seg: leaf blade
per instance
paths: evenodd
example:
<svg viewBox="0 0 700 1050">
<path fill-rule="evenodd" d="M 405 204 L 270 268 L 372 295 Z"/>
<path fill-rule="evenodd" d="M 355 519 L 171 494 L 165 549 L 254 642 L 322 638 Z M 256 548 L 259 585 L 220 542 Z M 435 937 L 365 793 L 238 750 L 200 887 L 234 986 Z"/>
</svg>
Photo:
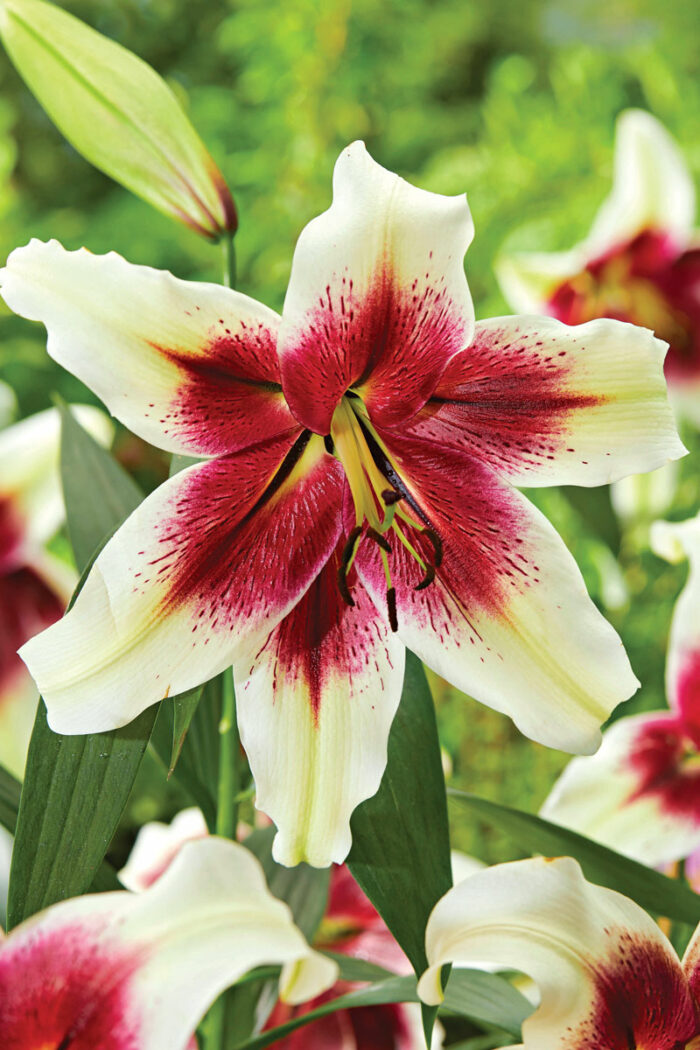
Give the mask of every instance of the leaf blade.
<svg viewBox="0 0 700 1050">
<path fill-rule="evenodd" d="M 652 913 L 694 925 L 700 922 L 700 895 L 696 894 L 687 886 L 570 830 L 551 823 L 540 817 L 450 788 L 449 797 L 466 806 L 485 822 L 502 830 L 527 852 L 548 855 L 568 855 L 578 860 L 587 879 L 620 892 L 636 901 L 639 905 Z"/>
</svg>

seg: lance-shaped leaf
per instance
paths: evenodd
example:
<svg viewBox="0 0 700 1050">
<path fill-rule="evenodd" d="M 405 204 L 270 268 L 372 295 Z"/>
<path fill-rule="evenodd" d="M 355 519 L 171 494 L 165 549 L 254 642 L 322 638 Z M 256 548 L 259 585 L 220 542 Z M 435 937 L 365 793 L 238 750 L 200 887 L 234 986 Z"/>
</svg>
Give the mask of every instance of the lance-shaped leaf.
<svg viewBox="0 0 700 1050">
<path fill-rule="evenodd" d="M 151 733 L 157 708 L 146 710 L 136 721 L 120 730 L 99 735 L 63 737 L 48 729 L 44 705 L 40 704 L 30 745 L 17 825 L 8 901 L 8 928 L 49 904 L 85 892 L 98 872 L 127 800 Z M 63 411 L 62 465 L 69 531 L 76 541 L 75 555 L 81 569 L 89 560 L 87 553 L 93 551 L 138 503 L 139 490 L 105 450 L 101 449 L 67 412 Z"/>
<path fill-rule="evenodd" d="M 390 734 L 388 750 L 388 764 L 378 793 L 357 808 L 351 822 L 353 846 L 347 862 L 352 874 L 378 911 L 419 974 L 425 958 L 424 931 L 432 906 L 452 885 L 446 798 L 434 708 L 425 673 L 419 660 L 408 652 L 402 698 Z"/>
<path fill-rule="evenodd" d="M 549 822 L 539 817 L 463 792 L 450 789 L 450 798 L 465 806 L 479 819 L 505 833 L 522 849 L 532 854 L 573 857 L 580 863 L 586 878 L 600 885 L 622 892 L 651 913 L 694 925 L 700 920 L 700 897 L 682 882 L 670 878 L 568 829 Z"/>
<path fill-rule="evenodd" d="M 135 55 L 57 7 L 42 0 L 4 0 L 0 9 L 0 33 L 11 60 L 46 112 L 70 143 L 92 164 L 161 211 L 179 219 L 204 236 L 216 239 L 224 232 L 234 233 L 237 224 L 234 203 L 222 176 L 169 87 L 152 68 Z"/>
</svg>

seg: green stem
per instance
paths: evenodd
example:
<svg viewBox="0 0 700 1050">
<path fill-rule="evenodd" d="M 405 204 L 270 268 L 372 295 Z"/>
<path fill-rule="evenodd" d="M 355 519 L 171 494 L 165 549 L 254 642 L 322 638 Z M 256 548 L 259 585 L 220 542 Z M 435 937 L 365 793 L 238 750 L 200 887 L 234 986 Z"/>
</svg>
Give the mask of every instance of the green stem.
<svg viewBox="0 0 700 1050">
<path fill-rule="evenodd" d="M 238 821 L 239 799 L 239 757 L 240 749 L 236 715 L 236 705 L 232 671 L 230 668 L 221 675 L 222 700 L 219 727 L 219 769 L 217 798 L 216 834 L 235 841 Z M 226 1015 L 226 996 L 224 992 L 211 1007 L 204 1026 L 204 1050 L 224 1050 Z"/>
<path fill-rule="evenodd" d="M 235 694 L 231 669 L 222 674 L 222 702 L 221 719 L 219 725 L 219 765 L 216 834 L 235 841 L 239 802 L 237 798 L 240 788 L 238 781 L 239 737 L 237 727 Z"/>
<path fill-rule="evenodd" d="M 234 241 L 234 234 L 229 234 L 224 237 L 223 243 L 224 257 L 224 273 L 223 280 L 224 284 L 230 288 L 234 288 L 236 284 L 236 257 Z"/>
</svg>

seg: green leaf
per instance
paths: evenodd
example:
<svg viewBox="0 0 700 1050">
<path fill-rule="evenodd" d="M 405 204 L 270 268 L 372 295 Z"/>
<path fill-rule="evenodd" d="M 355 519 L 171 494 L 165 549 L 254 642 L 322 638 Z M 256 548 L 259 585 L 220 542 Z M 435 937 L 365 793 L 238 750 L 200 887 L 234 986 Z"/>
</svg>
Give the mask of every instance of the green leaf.
<svg viewBox="0 0 700 1050">
<path fill-rule="evenodd" d="M 202 811 L 210 831 L 216 833 L 216 805 L 219 759 L 219 737 L 218 728 L 221 712 L 220 682 L 218 676 L 199 689 L 200 699 L 192 716 L 187 734 L 184 739 L 177 764 L 173 769 L 173 775 Z M 167 771 L 171 770 L 175 733 L 175 703 L 187 694 L 183 694 L 167 704 L 162 704 L 151 740 L 151 746 Z"/>
<path fill-rule="evenodd" d="M 21 790 L 21 785 L 4 767 L 0 766 L 0 824 L 13 834 L 15 830 Z"/>
<path fill-rule="evenodd" d="M 401 702 L 390 733 L 387 767 L 378 793 L 356 809 L 351 822 L 353 845 L 347 862 L 353 876 L 374 905 L 419 974 L 427 968 L 424 941 L 427 920 L 434 905 L 452 885 L 446 796 L 434 707 L 422 664 L 413 654 L 407 653 L 406 674 Z"/>
<path fill-rule="evenodd" d="M 632 899 L 649 912 L 694 925 L 700 922 L 700 897 L 684 884 L 619 854 L 570 830 L 551 823 L 539 817 L 456 790 L 449 790 L 450 798 L 466 807 L 481 820 L 507 834 L 520 848 L 529 853 L 550 856 L 566 855 L 578 860 L 586 877 L 591 881 L 618 891 Z"/>
<path fill-rule="evenodd" d="M 0 9 L 0 34 L 12 62 L 51 119 L 72 145 L 92 164 L 161 211 L 185 223 L 206 237 L 215 238 L 236 228 L 236 210 L 224 179 L 189 121 L 175 95 L 157 73 L 141 59 L 56 6 L 39 0 L 4 0 Z"/>
<path fill-rule="evenodd" d="M 366 960 L 327 950 L 321 950 L 322 954 L 336 962 L 339 968 L 339 979 L 351 982 L 366 982 L 375 983 L 397 975 L 395 973 Z"/>
<path fill-rule="evenodd" d="M 453 972 L 446 990 L 445 1007 L 451 1011 L 489 1025 L 496 1025 L 519 1039 L 521 1022 L 532 1012 L 532 1005 L 503 979 L 495 975 L 473 970 L 462 970 Z M 261 1050 L 294 1031 L 337 1010 L 402 1002 L 419 1002 L 415 977 L 393 977 L 362 989 L 348 993 L 323 1004 L 319 1007 L 278 1027 L 235 1045 L 234 1050 Z"/>
<path fill-rule="evenodd" d="M 53 733 L 48 727 L 44 704 L 39 705 L 29 749 L 25 780 L 21 795 L 8 897 L 8 927 L 13 926 L 51 903 L 86 892 L 96 877 L 131 790 L 158 712 L 155 705 L 126 727 L 109 733 L 66 737 Z M 86 567 L 79 589 L 87 573 L 91 554 L 105 540 L 105 531 L 113 531 L 141 500 L 139 490 L 105 450 L 101 449 L 66 410 L 62 409 L 62 432 L 61 469 L 66 486 L 67 519 L 71 536 L 76 540 L 76 563 Z"/>
<path fill-rule="evenodd" d="M 173 708 L 173 729 L 172 748 L 169 767 L 169 775 L 173 773 L 181 754 L 190 725 L 195 714 L 203 691 L 203 686 L 201 685 L 173 698 L 172 704 Z"/>
<path fill-rule="evenodd" d="M 78 570 L 82 572 L 98 545 L 104 542 L 141 502 L 144 495 L 136 484 L 111 455 L 91 437 L 77 421 L 66 405 L 60 404 L 59 409 L 61 417 L 61 443 L 60 466 L 67 520 L 67 529 Z"/>
<path fill-rule="evenodd" d="M 272 844 L 275 834 L 275 828 L 269 827 L 255 831 L 245 839 L 243 844 L 254 853 L 262 865 L 270 891 L 277 897 L 289 905 L 295 922 L 308 941 L 312 943 L 326 910 L 330 879 L 330 868 L 318 869 L 303 863 L 293 868 L 285 867 L 276 863 L 272 856 Z"/>
</svg>

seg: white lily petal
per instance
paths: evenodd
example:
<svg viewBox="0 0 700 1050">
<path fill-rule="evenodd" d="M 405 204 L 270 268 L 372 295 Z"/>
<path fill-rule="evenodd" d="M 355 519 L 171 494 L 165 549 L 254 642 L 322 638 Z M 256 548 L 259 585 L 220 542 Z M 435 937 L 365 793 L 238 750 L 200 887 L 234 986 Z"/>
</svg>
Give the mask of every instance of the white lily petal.
<svg viewBox="0 0 700 1050">
<path fill-rule="evenodd" d="M 125 425 L 151 443 L 172 452 L 205 456 L 231 452 L 298 427 L 286 406 L 280 390 L 276 350 L 277 314 L 250 298 L 220 285 L 184 281 L 149 267 L 132 265 L 115 253 L 97 257 L 85 249 L 68 253 L 58 242 L 33 241 L 12 253 L 0 277 L 3 298 L 18 315 L 44 323 L 48 333 L 48 354 L 87 384 Z"/>
<path fill-rule="evenodd" d="M 105 731 L 128 723 L 152 703 L 194 687 L 230 666 L 238 650 L 264 638 L 277 621 L 290 610 L 327 561 L 338 540 L 342 473 L 339 463 L 325 452 L 321 439 L 309 442 L 282 483 L 268 491 L 290 451 L 291 440 L 284 438 L 190 467 L 167 481 L 139 506 L 100 553 L 74 605 L 64 618 L 22 647 L 21 652 L 46 701 L 49 723 L 55 731 L 69 734 Z"/>
<path fill-rule="evenodd" d="M 185 843 L 205 837 L 210 833 L 201 810 L 195 807 L 191 807 L 179 812 L 168 825 L 157 821 L 149 822 L 140 828 L 126 864 L 118 873 L 119 880 L 125 888 L 133 892 L 141 892 L 147 889 L 162 876 L 179 851 Z"/>
<path fill-rule="evenodd" d="M 463 451 L 491 465 L 495 472 L 517 485 L 538 486 L 555 484 L 601 485 L 631 473 L 650 470 L 687 453 L 679 438 L 667 394 L 663 365 L 667 347 L 647 330 L 615 320 L 598 319 L 573 327 L 548 317 L 500 317 L 478 323 L 472 344 L 450 361 L 429 403 L 410 423 L 407 432 L 420 440 Z"/>
<path fill-rule="evenodd" d="M 595 755 L 573 759 L 560 776 L 542 807 L 540 815 L 548 820 L 573 830 L 649 866 L 658 867 L 682 859 L 700 845 L 700 799 L 694 802 L 697 792 L 697 779 L 692 772 L 684 774 L 679 752 L 683 750 L 683 739 L 676 716 L 665 710 L 621 718 L 604 733 L 601 746 Z"/>
<path fill-rule="evenodd" d="M 211 838 L 185 846 L 162 878 L 149 890 L 138 895 L 122 892 L 81 897 L 54 906 L 17 927 L 0 948 L 0 1029 L 13 1046 L 59 1046 L 69 1033 L 82 1045 L 119 1048 L 136 1045 L 142 1050 L 184 1050 L 201 1017 L 222 990 L 258 965 L 302 962 L 308 977 L 302 990 L 310 996 L 321 994 L 336 980 L 337 967 L 327 959 L 317 957 L 293 923 L 289 908 L 270 894 L 259 862 L 244 847 L 221 839 Z"/>
<path fill-rule="evenodd" d="M 663 125 L 648 112 L 632 108 L 620 114 L 616 129 L 613 190 L 597 214 L 586 243 L 589 257 L 601 254 L 608 249 L 625 241 L 647 228 L 670 232 L 681 244 L 685 242 L 692 230 L 695 212 L 695 197 L 693 181 L 680 149 Z"/>
<path fill-rule="evenodd" d="M 430 966 L 419 982 L 419 994 L 428 1004 L 441 1001 L 440 970 L 447 962 L 466 967 L 492 961 L 528 974 L 536 981 L 542 998 L 539 1006 L 523 1025 L 523 1046 L 529 1050 L 562 1050 L 562 1046 L 608 1048 L 665 1045 L 655 1039 L 682 1042 L 696 1034 L 695 1008 L 673 949 L 651 918 L 638 906 L 616 892 L 586 882 L 577 863 L 569 858 L 550 860 L 539 858 L 496 866 L 477 873 L 449 891 L 433 909 L 426 931 L 426 949 Z"/>
<path fill-rule="evenodd" d="M 374 162 L 360 141 L 341 152 L 334 170 L 332 207 L 306 225 L 297 242 L 280 332 L 279 353 L 285 396 L 297 419 L 320 434 L 328 433 L 334 410 L 350 385 L 362 396 L 374 420 L 386 425 L 410 416 L 427 400 L 448 359 L 469 343 L 473 329 L 473 307 L 464 272 L 463 259 L 474 232 L 466 196 L 449 197 L 418 189 Z"/>
<path fill-rule="evenodd" d="M 64 510 L 58 471 L 60 444 L 60 416 L 57 409 L 51 408 L 28 417 L 0 431 L 0 500 L 9 502 L 23 525 L 23 551 L 31 551 L 45 542 L 53 535 L 63 520 Z M 103 411 L 88 405 L 74 405 L 69 408 L 79 423 L 102 445 L 108 446 L 113 438 L 114 427 Z"/>
<path fill-rule="evenodd" d="M 700 513 L 696 517 L 679 523 L 655 522 L 651 531 L 651 544 L 656 553 L 672 562 L 678 562 L 684 557 L 689 560 L 689 572 L 687 581 L 675 605 L 671 626 L 666 667 L 666 686 L 669 705 L 695 728 L 700 747 Z"/>
<path fill-rule="evenodd" d="M 272 852 L 277 862 L 292 866 L 304 860 L 318 867 L 343 862 L 351 846 L 350 817 L 357 804 L 377 792 L 386 764 L 388 734 L 401 696 L 405 651 L 402 643 L 391 633 L 360 586 L 355 589 L 353 609 L 344 604 L 337 585 L 338 551 L 301 600 L 261 646 L 234 664 L 239 726 L 256 784 L 257 804 L 279 827 Z"/>
</svg>

